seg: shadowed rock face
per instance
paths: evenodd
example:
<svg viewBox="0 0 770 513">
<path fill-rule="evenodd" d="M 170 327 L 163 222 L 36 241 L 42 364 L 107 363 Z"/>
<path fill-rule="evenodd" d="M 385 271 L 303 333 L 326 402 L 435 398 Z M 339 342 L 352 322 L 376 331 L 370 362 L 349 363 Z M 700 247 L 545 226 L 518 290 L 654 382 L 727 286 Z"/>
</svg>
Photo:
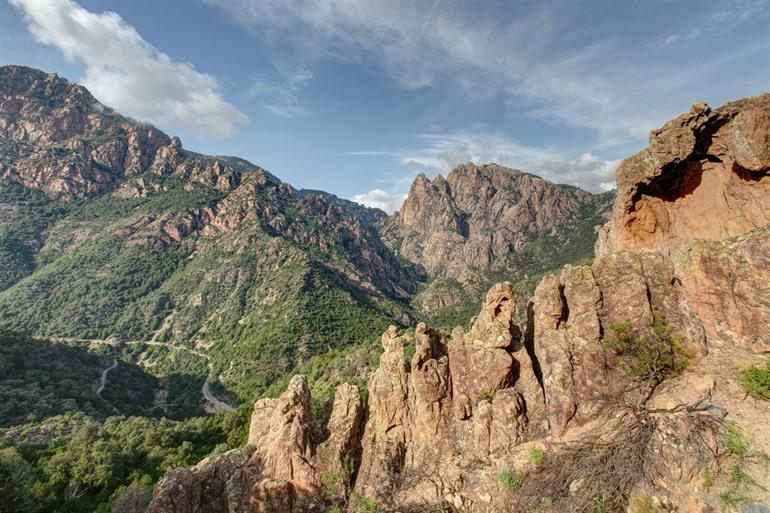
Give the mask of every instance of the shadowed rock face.
<svg viewBox="0 0 770 513">
<path fill-rule="evenodd" d="M 767 224 L 770 220 L 770 106 L 770 93 L 753 98 L 743 99 L 713 110 L 701 103 L 694 105 L 691 111 L 651 132 L 649 147 L 624 161 L 617 172 L 618 194 L 612 219 L 603 230 L 597 244 L 597 255 L 619 250 L 657 250 L 671 254 L 692 238 L 720 241 Z"/>
</svg>

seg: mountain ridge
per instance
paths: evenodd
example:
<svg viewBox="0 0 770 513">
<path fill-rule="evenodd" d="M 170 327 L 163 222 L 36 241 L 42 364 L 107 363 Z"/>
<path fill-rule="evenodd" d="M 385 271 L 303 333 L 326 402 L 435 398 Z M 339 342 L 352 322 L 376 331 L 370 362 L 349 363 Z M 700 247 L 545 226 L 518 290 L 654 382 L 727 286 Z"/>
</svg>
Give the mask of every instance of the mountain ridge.
<svg viewBox="0 0 770 513">
<path fill-rule="evenodd" d="M 380 363 L 367 379 L 365 396 L 355 383 L 338 384 L 328 417 L 313 413 L 311 385 L 304 375 L 294 375 L 281 397 L 258 400 L 252 412 L 247 444 L 188 468 L 175 468 L 156 487 L 147 513 L 195 513 L 207 511 L 363 511 L 509 513 L 524 511 L 637 513 L 685 511 L 765 511 L 770 492 L 766 489 L 769 409 L 747 382 L 747 372 L 768 374 L 770 299 L 770 225 L 743 214 L 765 211 L 770 170 L 770 94 L 712 109 L 702 104 L 650 134 L 649 147 L 623 161 L 618 171 L 620 191 L 593 261 L 546 274 L 527 301 L 525 322 L 516 321 L 518 297 L 509 281 L 492 285 L 470 327 L 456 326 L 450 333 L 419 322 L 413 332 L 392 325 L 382 334 Z M 702 203 L 716 185 L 730 208 L 716 217 L 722 224 L 683 240 L 680 226 L 712 205 Z M 659 189 L 646 187 L 653 181 L 686 185 L 667 189 L 665 209 L 658 204 Z M 694 167 L 703 175 L 694 184 L 685 179 Z M 723 152 L 723 142 L 737 139 L 742 143 Z M 750 200 L 746 203 L 729 201 L 730 194 Z M 452 213 L 446 200 L 440 214 Z M 636 239 L 614 232 L 627 229 Z M 416 187 L 429 188 L 424 177 Z"/>
<path fill-rule="evenodd" d="M 505 261 L 504 253 L 553 238 L 565 242 L 573 228 L 571 219 L 560 220 L 562 201 L 573 218 L 594 219 L 591 194 L 497 166 L 461 165 L 449 174 L 449 183 L 468 186 L 475 179 L 486 180 L 494 190 L 493 206 L 507 211 L 506 201 L 519 195 L 520 182 L 555 199 L 553 212 L 524 218 L 507 230 L 495 267 L 478 261 L 472 277 L 457 287 L 397 240 L 413 194 L 395 217 L 322 191 L 297 189 L 262 168 L 238 157 L 206 156 L 184 149 L 180 140 L 101 105 L 85 88 L 52 74 L 21 66 L 0 67 L 0 182 L 0 263 L 0 315 L 3 327 L 40 336 L 89 339 L 146 340 L 160 330 L 159 336 L 176 344 L 206 348 L 217 354 L 213 375 L 241 396 L 263 389 L 280 374 L 321 351 L 375 337 L 394 317 L 406 327 L 422 316 L 453 318 L 476 307 L 491 274 L 519 268 L 522 278 L 548 270 L 569 256 L 553 258 L 549 249 L 531 251 L 525 259 Z M 488 205 L 477 206 L 470 225 L 471 245 L 493 232 L 493 224 L 474 225 Z M 273 358 L 282 363 L 247 372 L 249 364 L 239 357 L 248 346 L 263 361 Z M 148 352 L 149 363 L 172 373 L 169 355 L 156 348 Z M 336 341 L 330 325 L 347 326 L 345 341 Z M 451 252 L 451 237 L 438 238 L 434 247 Z M 436 299 L 447 286 L 454 289 L 452 302 Z M 541 201 L 534 193 L 527 199 L 528 210 L 539 209 Z M 468 202 L 456 195 L 452 208 L 469 210 Z M 532 235 L 518 237 L 530 223 L 537 228 Z M 425 203 L 426 217 L 433 216 L 437 205 Z M 571 251 L 581 258 L 587 255 L 588 247 Z M 435 222 L 439 236 L 450 231 Z M 234 360 L 245 369 L 231 369 Z M 267 340 L 277 341 L 278 353 Z M 199 368 L 201 378 L 210 375 Z"/>
</svg>

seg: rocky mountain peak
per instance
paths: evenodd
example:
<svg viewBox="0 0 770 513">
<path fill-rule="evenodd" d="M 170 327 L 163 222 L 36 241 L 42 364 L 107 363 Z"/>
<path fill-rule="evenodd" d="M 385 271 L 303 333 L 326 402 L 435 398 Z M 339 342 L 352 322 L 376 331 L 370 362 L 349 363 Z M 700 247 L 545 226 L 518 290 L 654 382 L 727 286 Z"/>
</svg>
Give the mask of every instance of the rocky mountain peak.
<svg viewBox="0 0 770 513">
<path fill-rule="evenodd" d="M 60 108 L 71 108 L 78 107 L 87 109 L 106 110 L 106 108 L 100 105 L 87 89 L 77 84 L 72 83 L 56 74 L 50 74 L 34 68 L 16 65 L 8 65 L 0 67 L 0 88 L 8 98 L 14 97 L 18 99 L 31 100 L 43 104 L 56 105 Z"/>
<path fill-rule="evenodd" d="M 577 215 L 582 207 L 591 204 L 593 195 L 573 187 L 559 186 L 538 177 L 495 164 L 478 165 L 469 163 L 456 167 L 445 178 L 440 175 L 431 181 L 423 173 L 416 178 L 402 207 L 385 225 L 385 236 L 403 257 L 424 267 L 429 275 L 469 280 L 480 270 L 492 267 L 496 261 L 524 247 L 532 237 L 545 233 Z"/>
<path fill-rule="evenodd" d="M 382 334 L 380 363 L 368 379 L 366 413 L 360 414 L 357 391 L 345 384 L 337 390 L 332 418 L 330 461 L 339 462 L 342 447 L 354 448 L 355 469 L 343 477 L 342 494 L 322 479 L 326 451 L 307 433 L 312 424 L 305 378 L 295 378 L 281 397 L 256 403 L 248 448 L 205 461 L 190 471 L 174 470 L 157 488 L 150 512 L 321 510 L 357 497 L 388 511 L 447 511 L 489 513 L 512 511 L 593 511 L 598 502 L 605 511 L 640 511 L 638 503 L 660 511 L 713 511 L 720 494 L 703 485 L 705 472 L 726 484 L 735 480 L 719 469 L 730 456 L 723 438 L 737 420 L 750 431 L 759 451 L 770 450 L 766 429 L 770 413 L 762 401 L 747 401 L 736 380 L 746 361 L 759 361 L 768 352 L 770 308 L 770 230 L 745 223 L 747 212 L 762 213 L 768 202 L 764 185 L 768 170 L 764 97 L 740 101 L 712 111 L 702 105 L 655 132 L 649 148 L 625 161 L 618 172 L 619 194 L 609 229 L 615 236 L 590 265 L 570 265 L 543 278 L 528 303 L 526 322 L 520 327 L 513 319 L 518 299 L 510 282 L 496 283 L 488 292 L 469 331 L 457 326 L 449 336 L 420 322 L 411 334 L 392 326 Z M 505 171 L 468 166 L 446 177 L 451 195 L 441 194 L 442 182 L 418 176 L 408 202 L 393 219 L 412 231 L 401 232 L 428 246 L 437 232 L 418 239 L 419 219 L 448 221 L 438 225 L 461 245 L 485 224 L 472 225 L 467 235 L 451 230 L 460 213 L 461 197 L 486 198 L 499 219 L 517 220 L 496 197 L 546 198 L 553 210 L 568 209 L 585 194 Z M 695 229 L 686 241 L 678 228 L 712 207 L 698 189 L 710 183 L 747 201 L 741 203 L 725 200 L 730 209 L 713 220 L 711 241 Z M 642 207 L 655 214 L 651 239 L 633 239 Z M 765 465 L 740 456 L 732 470 L 766 475 Z M 660 375 L 661 350 L 684 362 Z M 626 358 L 649 345 L 653 365 Z M 681 189 L 682 177 L 694 169 L 703 177 Z M 770 496 L 762 486 L 751 489 L 754 498 L 765 502 Z M 623 333 L 634 343 L 629 351 L 616 346 Z M 671 193 L 663 207 L 651 190 Z M 217 505 L 200 509 L 189 497 Z M 253 472 L 254 462 L 263 462 L 264 473 Z M 513 181 L 523 185 L 515 189 L 502 186 Z M 440 215 L 429 215 L 442 200 Z M 731 182 L 733 174 L 751 183 Z"/>
</svg>

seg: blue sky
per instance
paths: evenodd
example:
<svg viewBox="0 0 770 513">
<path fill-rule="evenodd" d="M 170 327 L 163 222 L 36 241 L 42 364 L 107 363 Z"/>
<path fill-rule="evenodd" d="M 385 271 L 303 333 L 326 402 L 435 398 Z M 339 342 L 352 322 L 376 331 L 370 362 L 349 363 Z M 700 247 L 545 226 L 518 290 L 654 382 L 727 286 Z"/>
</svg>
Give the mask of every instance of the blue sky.
<svg viewBox="0 0 770 513">
<path fill-rule="evenodd" d="M 180 136 L 186 148 L 205 153 L 237 155 L 258 164 L 299 188 L 321 189 L 393 211 L 419 171 L 434 176 L 464 161 L 497 162 L 597 192 L 612 185 L 619 160 L 645 147 L 648 131 L 684 111 L 695 101 L 705 100 L 712 105 L 770 90 L 770 0 L 520 1 L 385 1 L 143 0 L 120 1 L 0 0 L 0 64 L 15 63 L 37 67 L 85 84 L 99 100 L 134 118 L 154 123 L 168 133 Z"/>
</svg>

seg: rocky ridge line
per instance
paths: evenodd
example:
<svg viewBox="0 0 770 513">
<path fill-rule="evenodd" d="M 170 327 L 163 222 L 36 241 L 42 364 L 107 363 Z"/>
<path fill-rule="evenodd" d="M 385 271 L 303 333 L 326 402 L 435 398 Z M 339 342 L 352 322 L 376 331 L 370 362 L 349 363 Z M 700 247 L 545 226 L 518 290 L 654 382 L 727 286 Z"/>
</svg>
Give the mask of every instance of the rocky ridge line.
<svg viewBox="0 0 770 513">
<path fill-rule="evenodd" d="M 517 300 L 507 282 L 491 288 L 470 331 L 457 327 L 449 338 L 421 323 L 413 336 L 399 334 L 394 326 L 383 335 L 380 365 L 370 378 L 363 426 L 359 425 L 360 405 L 348 385 L 339 388 L 331 421 L 324 430 L 311 419 L 305 378 L 297 377 L 283 396 L 256 403 L 247 447 L 203 462 L 192 470 L 176 469 L 158 487 L 149 513 L 322 511 L 348 495 L 330 497 L 324 466 L 351 455 L 358 464 L 348 479 L 354 498 L 364 498 L 392 511 L 424 511 L 429 508 L 469 512 L 505 512 L 535 504 L 523 502 L 541 482 L 553 484 L 541 492 L 549 497 L 556 512 L 568 504 L 585 509 L 603 493 L 613 511 L 624 511 L 632 497 L 653 496 L 657 510 L 711 512 L 717 493 L 702 485 L 702 470 L 717 473 L 722 452 L 718 430 L 726 418 L 740 421 L 760 451 L 770 452 L 769 409 L 757 402 L 741 402 L 734 378 L 746 362 L 759 362 L 770 349 L 770 227 L 744 223 L 746 212 L 760 212 L 767 206 L 767 140 L 770 124 L 770 94 L 711 110 L 703 104 L 651 134 L 651 148 L 625 161 L 618 172 L 620 192 L 596 259 L 591 266 L 570 266 L 543 279 L 528 304 L 527 322 L 521 328 L 512 321 Z M 629 198 L 653 181 L 676 184 L 683 169 L 681 152 L 662 152 L 669 156 L 650 167 L 633 167 L 661 147 L 674 148 L 689 134 L 694 138 L 686 147 L 707 148 L 716 140 L 742 141 L 726 148 L 733 161 L 754 166 L 751 180 L 739 176 L 740 186 L 724 189 L 739 193 L 751 203 L 731 206 L 709 237 L 684 240 L 676 227 L 687 225 L 708 185 L 735 179 L 717 174 L 736 173 L 736 166 L 702 166 L 703 179 L 692 187 L 667 189 L 666 212 L 669 223 L 656 223 L 647 247 L 622 247 L 634 239 L 613 231 L 635 226 L 640 216 L 628 213 Z M 614 324 L 627 321 L 637 330 L 650 326 L 658 314 L 683 337 L 692 359 L 689 370 L 630 403 L 627 394 L 636 392 L 616 355 L 602 344 Z M 718 130 L 692 130 L 692 119 L 712 120 L 731 113 Z M 587 474 L 579 474 L 577 451 L 594 463 Z M 516 491 L 513 469 L 534 476 Z M 533 448 L 546 453 L 545 475 L 531 455 Z M 405 345 L 414 343 L 414 357 L 405 362 Z M 759 500 L 770 500 L 768 491 L 752 490 Z M 644 193 L 638 201 L 659 201 Z"/>
</svg>

